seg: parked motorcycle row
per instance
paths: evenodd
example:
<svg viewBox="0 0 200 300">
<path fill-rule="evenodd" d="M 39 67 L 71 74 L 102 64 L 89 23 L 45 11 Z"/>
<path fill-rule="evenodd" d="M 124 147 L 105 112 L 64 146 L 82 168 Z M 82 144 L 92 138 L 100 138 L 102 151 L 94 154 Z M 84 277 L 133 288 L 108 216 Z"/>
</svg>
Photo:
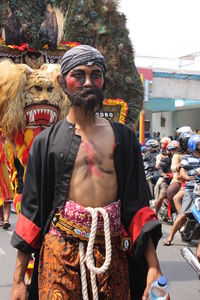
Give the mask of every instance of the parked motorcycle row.
<svg viewBox="0 0 200 300">
<path fill-rule="evenodd" d="M 145 173 L 151 197 L 150 204 L 155 211 L 159 219 L 164 222 L 171 223 L 173 227 L 178 228 L 183 241 L 200 240 L 200 135 L 193 132 L 191 128 L 187 126 L 177 129 L 177 138 L 172 140 L 168 137 L 164 137 L 159 140 L 152 138 L 146 141 L 144 145 L 141 146 L 141 150 L 143 157 Z M 185 218 L 180 219 L 180 216 L 185 215 Z"/>
</svg>

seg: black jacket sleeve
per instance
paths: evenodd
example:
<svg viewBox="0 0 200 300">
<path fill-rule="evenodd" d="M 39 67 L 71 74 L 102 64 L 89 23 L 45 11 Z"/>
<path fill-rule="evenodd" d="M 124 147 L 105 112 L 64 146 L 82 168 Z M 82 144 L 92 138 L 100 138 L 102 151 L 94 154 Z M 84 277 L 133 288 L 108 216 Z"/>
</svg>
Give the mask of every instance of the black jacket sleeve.
<svg viewBox="0 0 200 300">
<path fill-rule="evenodd" d="M 42 151 L 41 143 L 42 145 L 42 140 L 38 135 L 35 139 L 31 147 L 29 154 L 23 190 L 21 206 L 21 211 L 18 217 L 17 223 L 11 240 L 11 244 L 23 252 L 27 253 L 31 253 L 38 249 L 40 244 L 41 225 L 40 208 L 42 189 L 43 181 L 42 174 L 45 162 L 43 161 L 44 157 L 44 148 Z"/>
</svg>

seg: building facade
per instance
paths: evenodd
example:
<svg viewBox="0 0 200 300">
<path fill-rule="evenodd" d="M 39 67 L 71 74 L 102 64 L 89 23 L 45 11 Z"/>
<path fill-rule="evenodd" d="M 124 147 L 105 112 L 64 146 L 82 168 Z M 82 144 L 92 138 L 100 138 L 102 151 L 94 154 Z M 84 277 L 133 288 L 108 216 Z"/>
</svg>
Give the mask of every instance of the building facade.
<svg viewBox="0 0 200 300">
<path fill-rule="evenodd" d="M 146 128 L 150 133 L 159 131 L 161 133 L 161 137 L 164 136 L 173 135 L 173 134 L 177 127 L 186 126 L 186 125 L 190 126 L 194 129 L 200 130 L 200 72 L 192 72 L 180 70 L 155 69 L 151 70 L 151 69 L 138 68 L 138 71 L 143 78 L 145 91 L 144 101 L 145 121 L 147 125 Z"/>
</svg>

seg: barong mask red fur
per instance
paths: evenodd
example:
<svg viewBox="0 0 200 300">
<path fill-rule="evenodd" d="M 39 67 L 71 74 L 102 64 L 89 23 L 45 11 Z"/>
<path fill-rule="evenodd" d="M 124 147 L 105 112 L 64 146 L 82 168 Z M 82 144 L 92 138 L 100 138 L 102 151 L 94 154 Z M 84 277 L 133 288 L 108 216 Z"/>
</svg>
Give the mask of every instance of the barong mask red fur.
<svg viewBox="0 0 200 300">
<path fill-rule="evenodd" d="M 7 60 L 3 60 L 0 64 L 0 126 L 2 129 L 4 135 L 11 140 L 13 140 L 14 135 L 20 130 L 27 128 L 47 127 L 55 123 L 58 119 L 62 119 L 67 114 L 68 106 L 68 99 L 58 84 L 56 79 L 58 74 L 60 73 L 60 66 L 54 64 L 46 65 L 48 64 L 42 65 L 40 69 L 36 70 L 31 68 L 24 64 L 15 64 Z"/>
</svg>

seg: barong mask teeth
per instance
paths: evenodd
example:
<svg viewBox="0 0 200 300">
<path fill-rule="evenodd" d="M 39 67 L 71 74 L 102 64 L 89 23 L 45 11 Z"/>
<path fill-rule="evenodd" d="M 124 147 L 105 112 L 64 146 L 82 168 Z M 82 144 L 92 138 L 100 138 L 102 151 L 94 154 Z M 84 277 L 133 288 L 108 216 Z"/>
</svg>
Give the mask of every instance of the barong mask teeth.
<svg viewBox="0 0 200 300">
<path fill-rule="evenodd" d="M 48 126 L 53 124 L 57 121 L 58 117 L 58 107 L 53 106 L 55 105 L 49 105 L 35 104 L 31 105 L 33 104 L 26 106 L 24 110 L 24 117 L 28 128 L 32 127 L 43 126 Z"/>
<path fill-rule="evenodd" d="M 107 70 L 105 59 L 101 53 L 96 49 L 88 45 L 81 45 L 72 48 L 65 53 L 62 59 L 61 66 L 61 75 L 63 76 L 67 74 L 68 72 L 74 68 L 79 65 L 88 65 L 90 66 L 95 64 L 99 66 L 101 69 L 105 77 L 105 74 Z"/>
</svg>

